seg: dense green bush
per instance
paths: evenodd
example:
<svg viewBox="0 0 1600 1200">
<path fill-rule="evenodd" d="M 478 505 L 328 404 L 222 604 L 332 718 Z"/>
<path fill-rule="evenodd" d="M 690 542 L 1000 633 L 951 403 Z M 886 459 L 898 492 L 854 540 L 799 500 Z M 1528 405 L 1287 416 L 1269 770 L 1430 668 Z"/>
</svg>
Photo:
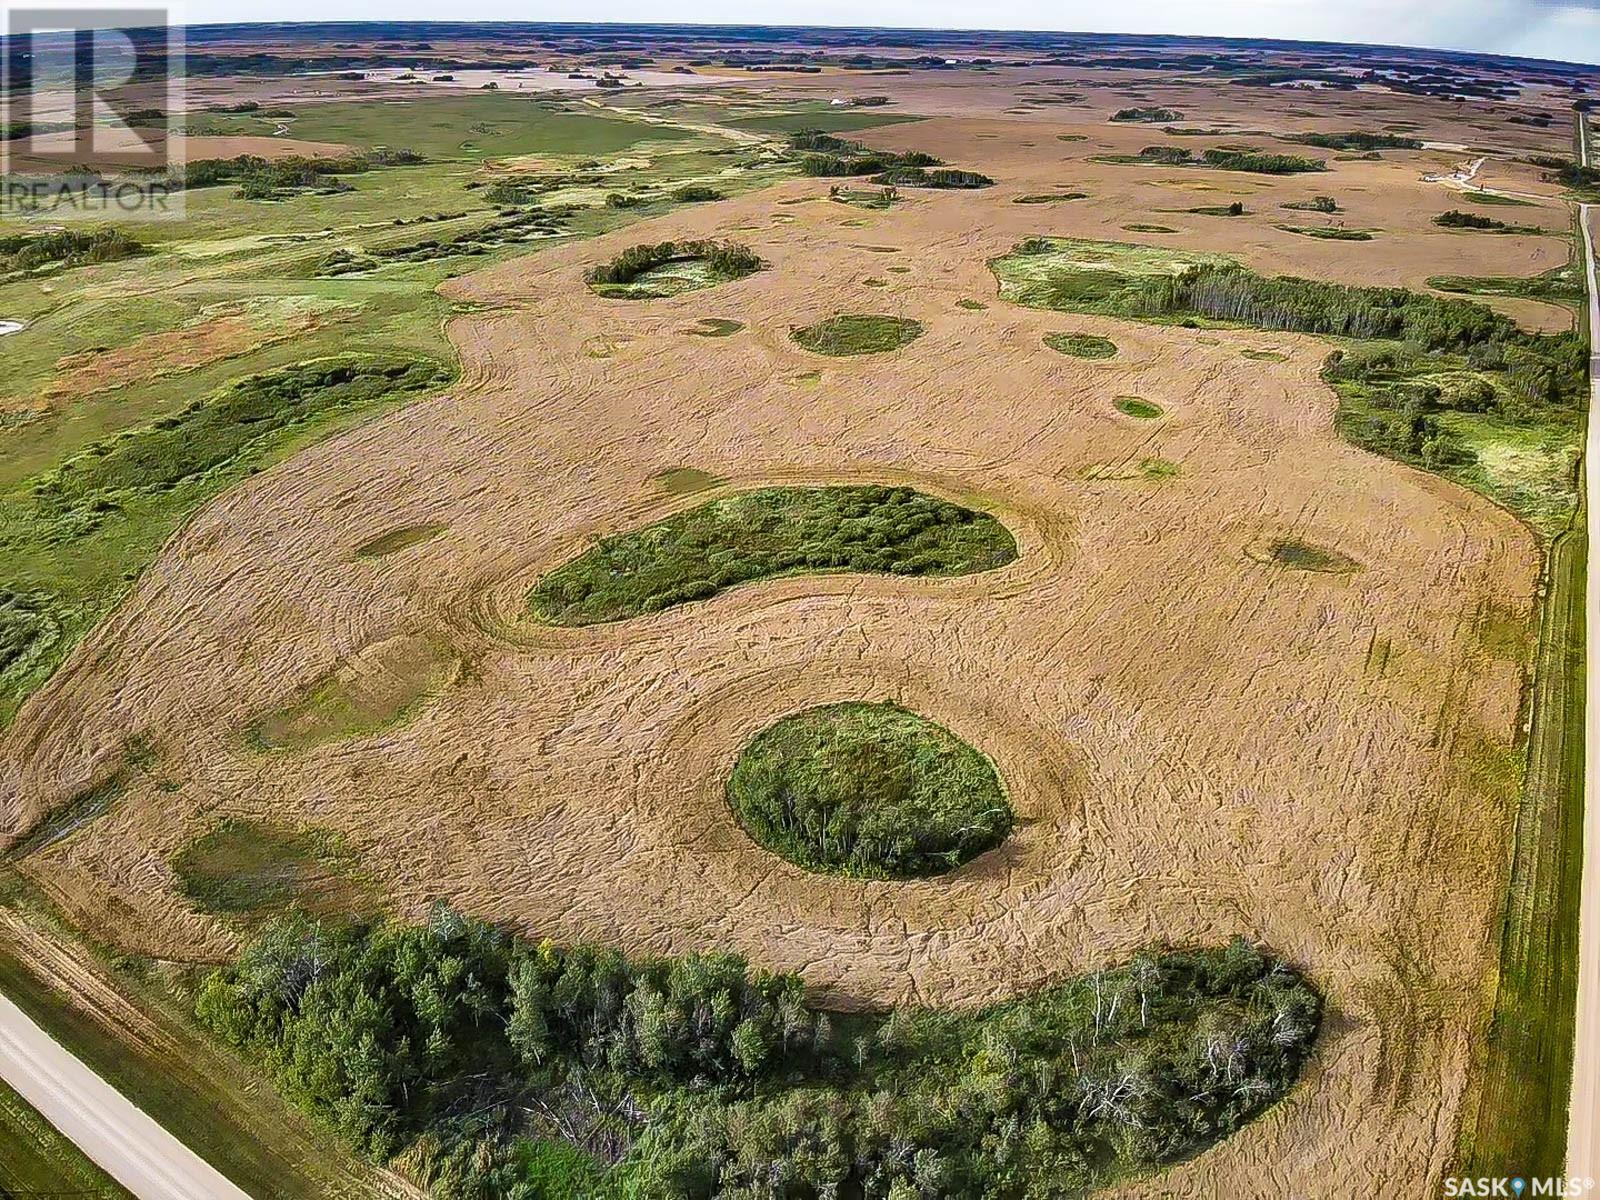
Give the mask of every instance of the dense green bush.
<svg viewBox="0 0 1600 1200">
<path fill-rule="evenodd" d="M 723 193 L 717 189 L 708 185 L 700 184 L 685 184 L 672 191 L 671 196 L 674 201 L 682 203 L 707 202 L 723 199 Z"/>
<path fill-rule="evenodd" d="M 538 189 L 525 180 L 513 178 L 499 178 L 488 184 L 483 190 L 483 198 L 489 203 L 495 205 L 519 206 L 537 203 L 540 194 Z"/>
<path fill-rule="evenodd" d="M 1044 345 L 1058 352 L 1069 356 L 1087 359 L 1107 359 L 1115 356 L 1118 351 L 1114 342 L 1102 336 L 1077 333 L 1054 333 L 1043 336 Z"/>
<path fill-rule="evenodd" d="M 900 166 L 891 168 L 872 177 L 871 183 L 887 186 L 906 186 L 936 189 L 972 189 L 992 186 L 994 182 L 992 178 L 977 172 L 947 168 L 930 169 L 918 166 Z"/>
<path fill-rule="evenodd" d="M 637 245 L 626 249 L 608 262 L 591 268 L 585 277 L 590 284 L 627 284 L 649 271 L 674 261 L 702 260 L 715 276 L 728 280 L 742 278 L 762 269 L 766 264 L 748 247 L 739 243 L 708 240 L 685 240 Z"/>
<path fill-rule="evenodd" d="M 907 489 L 859 485 L 830 487 L 757 489 L 713 500 L 633 532 L 600 539 L 586 552 L 543 577 L 529 596 L 533 610 L 545 620 L 574 626 L 629 618 L 709 596 L 743 583 L 790 574 L 818 572 L 863 572 L 923 576 L 962 574 L 1003 565 L 1016 557 L 1015 539 L 994 517 Z"/>
<path fill-rule="evenodd" d="M 1146 147 L 1132 160 L 1113 156 L 1112 161 L 1132 161 L 1179 166 L 1201 166 L 1228 170 L 1276 175 L 1327 170 L 1323 161 L 1295 155 L 1275 154 L 1249 150 L 1208 149 L 1198 156 L 1186 148 L 1162 145 Z"/>
<path fill-rule="evenodd" d="M 106 227 L 90 231 L 66 230 L 46 233 L 25 233 L 0 237 L 0 274 L 31 271 L 53 267 L 67 268 L 113 262 L 128 258 L 143 252 L 143 244 L 119 229 Z"/>
<path fill-rule="evenodd" d="M 1544 155 L 1531 155 L 1526 161 L 1547 169 L 1542 178 L 1548 182 L 1554 182 L 1575 191 L 1586 193 L 1600 189 L 1600 167 L 1585 166 L 1574 160 Z"/>
<path fill-rule="evenodd" d="M 1326 195 L 1317 195 L 1308 200 L 1287 202 L 1281 206 L 1286 209 L 1321 212 L 1330 214 L 1340 212 L 1340 207 L 1334 198 Z"/>
<path fill-rule="evenodd" d="M 1326 149 L 1342 151 L 1367 151 L 1387 149 L 1420 149 L 1423 143 L 1420 139 L 1402 135 L 1356 131 L 1337 133 L 1304 133 L 1288 136 L 1286 140 Z"/>
<path fill-rule="evenodd" d="M 1447 228 L 1468 229 L 1501 232 L 1515 232 L 1518 228 L 1498 219 L 1481 214 L 1452 209 L 1437 215 L 1432 219 L 1434 224 Z"/>
<path fill-rule="evenodd" d="M 1176 165 L 1188 165 L 1193 162 L 1193 152 L 1183 147 L 1159 146 L 1150 146 L 1142 149 L 1137 157 L 1146 162 Z"/>
<path fill-rule="evenodd" d="M 630 961 L 614 951 L 531 943 L 438 906 L 427 925 L 329 925 L 291 916 L 271 925 L 229 966 L 206 978 L 195 1005 L 200 1023 L 259 1065 L 286 1096 L 376 1162 L 399 1168 L 443 1198 L 534 1200 L 557 1195 L 612 1200 L 816 1200 L 823 1195 L 871 1200 L 1038 1200 L 1072 1194 L 1194 1154 L 1272 1106 L 1296 1081 L 1321 1025 L 1321 997 L 1297 971 L 1239 940 L 1225 948 L 1141 953 L 1125 966 L 1069 979 L 1022 998 L 973 1012 L 899 1008 L 875 1016 L 824 1012 L 811 1004 L 797 975 L 752 974 L 741 959 L 721 954 Z"/>
<path fill-rule="evenodd" d="M 917 169 L 939 166 L 941 160 L 920 151 L 896 152 L 875 150 L 864 145 L 816 130 L 803 130 L 790 135 L 789 143 L 791 151 L 799 155 L 797 162 L 802 174 L 817 177 L 848 177 L 877 174 L 897 169 Z"/>
<path fill-rule="evenodd" d="M 742 752 L 726 785 L 729 806 L 757 843 L 805 869 L 871 878 L 904 879 L 941 874 L 1000 844 L 1015 818 L 992 764 L 982 754 L 943 727 L 893 704 L 844 703 L 813 708 L 785 718 L 759 734 Z"/>
<path fill-rule="evenodd" d="M 348 189 L 348 184 L 340 185 L 337 176 L 359 174 L 381 167 L 414 165 L 426 161 L 421 155 L 406 149 L 376 149 L 335 157 L 292 156 L 271 161 L 251 154 L 227 159 L 201 159 L 187 162 L 174 182 L 189 190 L 236 183 L 246 199 L 270 199 L 300 191 Z"/>
<path fill-rule="evenodd" d="M 1114 122 L 1167 123 L 1177 122 L 1183 119 L 1183 113 L 1167 107 L 1152 106 L 1148 107 L 1129 107 L 1118 110 L 1109 119 Z"/>
<path fill-rule="evenodd" d="M 1303 156 L 1232 150 L 1214 148 L 1206 150 L 1202 157 L 1205 165 L 1222 169 L 1274 175 L 1326 171 L 1325 162 Z"/>
</svg>

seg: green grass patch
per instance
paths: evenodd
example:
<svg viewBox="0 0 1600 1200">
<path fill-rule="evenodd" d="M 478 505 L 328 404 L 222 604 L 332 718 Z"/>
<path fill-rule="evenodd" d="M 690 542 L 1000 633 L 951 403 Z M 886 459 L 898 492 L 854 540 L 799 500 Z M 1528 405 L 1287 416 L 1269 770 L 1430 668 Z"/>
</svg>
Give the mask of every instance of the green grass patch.
<svg viewBox="0 0 1600 1200">
<path fill-rule="evenodd" d="M 132 1200 L 131 1195 L 98 1167 L 9 1086 L 0 1081 L 0 1197 L 71 1197 L 77 1200 Z"/>
<path fill-rule="evenodd" d="M 1126 224 L 1121 227 L 1125 231 L 1150 233 L 1171 234 L 1179 232 L 1177 229 L 1159 224 L 1140 222 Z"/>
<path fill-rule="evenodd" d="M 1046 193 L 1031 193 L 1015 197 L 1012 202 L 1017 204 L 1038 205 L 1072 201 L 1087 198 L 1089 193 L 1077 191 L 1062 191 Z"/>
<path fill-rule="evenodd" d="M 1083 359 L 1108 359 L 1117 355 L 1118 349 L 1114 342 L 1102 336 L 1078 333 L 1053 333 L 1044 336 L 1042 340 L 1046 346 L 1062 354 Z"/>
<path fill-rule="evenodd" d="M 195 1006 L 201 1022 L 258 1064 L 289 1097 L 371 1158 L 430 1180 L 436 1197 L 527 1194 L 523 1139 L 563 1140 L 612 1165 L 582 1197 L 778 1195 L 799 1196 L 967 1198 L 1032 1194 L 1075 1195 L 1193 1156 L 1269 1108 L 1292 1087 L 1313 1047 L 1323 1014 L 1319 993 L 1294 969 L 1243 942 L 1189 951 L 1147 950 L 1121 966 L 1061 980 L 1030 994 L 983 1008 L 852 1013 L 817 1009 L 799 975 L 752 972 L 740 957 L 715 954 L 632 960 L 615 951 L 528 940 L 436 906 L 426 925 L 333 926 L 288 918 L 266 929 L 234 965 L 207 978 Z"/>
<path fill-rule="evenodd" d="M 258 750 L 299 750 L 377 733 L 407 721 L 454 683 L 462 663 L 452 649 L 422 635 L 401 635 L 369 645 L 319 678 L 294 703 L 260 718 L 247 729 L 247 741 Z"/>
<path fill-rule="evenodd" d="M 1222 256 L 1134 244 L 1059 238 L 1033 237 L 1020 242 L 1013 252 L 991 261 L 990 266 L 998 278 L 1000 298 L 1032 307 L 1119 314 L 1149 280 L 1171 279 L 1196 266 L 1230 261 Z"/>
<path fill-rule="evenodd" d="M 430 523 L 396 528 L 362 544 L 355 552 L 355 558 L 374 559 L 385 557 L 431 540 L 446 530 L 448 526 L 442 523 Z"/>
<path fill-rule="evenodd" d="M 756 842 L 794 864 L 813 871 L 882 879 L 911 879 L 945 873 L 998 845 L 1009 833 L 1015 818 L 990 760 L 944 727 L 891 703 L 848 702 L 815 708 L 787 717 L 757 735 L 742 752 L 727 783 L 727 800 L 740 822 Z"/>
<path fill-rule="evenodd" d="M 1458 276 L 1435 276 L 1428 279 L 1428 285 L 1438 290 L 1454 294 L 1498 296 L 1537 300 L 1574 306 L 1581 304 L 1585 297 L 1584 283 L 1577 265 L 1570 263 L 1533 276 L 1506 276 L 1484 277 Z"/>
<path fill-rule="evenodd" d="M 956 301 L 956 306 L 964 310 L 971 311 L 986 311 L 987 305 L 982 302 L 968 298 L 961 298 Z"/>
<path fill-rule="evenodd" d="M 201 912 L 231 916 L 266 916 L 292 906 L 317 915 L 352 914 L 373 908 L 372 899 L 354 877 L 355 857 L 333 832 L 312 827 L 300 828 L 229 818 L 179 850 L 170 860 L 181 893 Z"/>
<path fill-rule="evenodd" d="M 1298 571 L 1332 574 L 1347 574 L 1359 570 L 1359 564 L 1339 551 L 1313 544 L 1298 538 L 1284 537 L 1273 539 L 1252 554 L 1264 563 Z"/>
<path fill-rule="evenodd" d="M 829 487 L 757 489 L 713 500 L 632 532 L 602 538 L 583 554 L 545 575 L 529 595 L 533 611 L 544 620 L 563 625 L 582 625 L 630 618 L 710 596 L 744 583 L 793 574 L 857 572 L 920 576 L 950 576 L 991 569 L 1014 560 L 1018 551 L 1012 535 L 994 517 L 905 488 L 853 485 Z"/>
<path fill-rule="evenodd" d="M 1298 235 L 1323 240 L 1352 241 L 1369 241 L 1374 239 L 1374 231 L 1331 226 L 1301 226 L 1285 224 L 1277 224 L 1275 228 Z"/>
<path fill-rule="evenodd" d="M 720 120 L 718 124 L 729 128 L 779 134 L 788 134 L 814 130 L 834 134 L 860 131 L 920 120 L 918 116 L 865 111 L 858 109 L 843 109 L 824 105 L 799 111 L 749 115 Z"/>
<path fill-rule="evenodd" d="M 1467 189 L 1460 193 L 1462 199 L 1472 203 L 1494 206 L 1540 207 L 1537 203 L 1513 196 L 1472 189 Z"/>
<path fill-rule="evenodd" d="M 667 495 L 690 495 L 719 485 L 725 481 L 712 473 L 691 467 L 673 467 L 655 475 L 654 480 Z"/>
<path fill-rule="evenodd" d="M 1116 397 L 1114 404 L 1117 410 L 1127 416 L 1143 420 L 1151 420 L 1159 418 L 1164 415 L 1164 410 L 1160 405 L 1140 397 L 1129 395 Z"/>
<path fill-rule="evenodd" d="M 1182 474 L 1181 466 L 1177 462 L 1165 458 L 1152 456 L 1141 458 L 1138 464 L 1139 473 L 1145 478 L 1158 481 L 1176 478 Z"/>
<path fill-rule="evenodd" d="M 1240 351 L 1240 356 L 1253 361 L 1276 362 L 1283 362 L 1288 360 L 1288 355 L 1275 350 L 1247 348 Z"/>
<path fill-rule="evenodd" d="M 1351 350 L 1323 370 L 1341 400 L 1335 424 L 1348 439 L 1364 447 L 1437 472 L 1496 501 L 1525 520 L 1542 535 L 1550 538 L 1566 527 L 1577 504 L 1576 468 L 1581 442 L 1581 419 L 1568 405 L 1526 401 L 1514 391 L 1504 371 L 1483 370 L 1459 355 L 1420 356 L 1403 345 L 1380 344 Z"/>
<path fill-rule="evenodd" d="M 726 318 L 700 318 L 697 323 L 685 331 L 695 336 L 717 338 L 730 336 L 743 330 L 746 326 L 742 322 Z"/>
<path fill-rule="evenodd" d="M 802 347 L 814 353 L 838 357 L 890 352 L 903 347 L 922 335 L 923 327 L 920 322 L 910 319 L 878 314 L 841 314 L 809 325 L 791 329 L 791 338 Z"/>
<path fill-rule="evenodd" d="M 1551 545 L 1548 570 L 1549 590 L 1542 611 L 1533 675 L 1526 767 L 1519 781 L 1520 757 L 1501 751 L 1499 769 L 1480 771 L 1485 802 L 1514 807 L 1510 876 L 1500 932 L 1500 957 L 1490 1024 L 1477 1068 L 1483 1084 L 1460 1125 L 1457 1171 L 1475 1176 L 1561 1176 L 1565 1170 L 1579 951 L 1584 819 L 1586 637 L 1584 603 L 1587 548 L 1585 515 L 1580 507 L 1568 528 Z"/>
</svg>

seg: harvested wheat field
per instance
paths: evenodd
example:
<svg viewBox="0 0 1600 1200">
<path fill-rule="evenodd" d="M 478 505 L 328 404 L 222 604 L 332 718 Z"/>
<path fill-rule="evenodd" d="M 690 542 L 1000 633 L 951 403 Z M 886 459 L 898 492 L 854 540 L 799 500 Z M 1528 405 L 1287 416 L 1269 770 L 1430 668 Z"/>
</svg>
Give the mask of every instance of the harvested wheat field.
<svg viewBox="0 0 1600 1200">
<path fill-rule="evenodd" d="M 728 946 L 804 979 L 839 1006 L 989 1001 L 1159 942 L 1216 942 L 1243 932 L 1310 970 L 1332 1006 L 1310 1073 L 1284 1104 L 1220 1147 L 1122 1195 L 1357 1195 L 1389 1182 L 1422 1188 L 1444 1172 L 1483 1012 L 1508 820 L 1503 777 L 1517 731 L 1522 655 L 1493 633 L 1530 615 L 1541 557 L 1531 533 L 1484 499 L 1340 441 L 1317 339 L 1067 318 L 998 302 L 987 262 L 1033 231 L 1100 237 L 1143 207 L 1196 194 L 1146 168 L 1091 167 L 1072 176 L 1109 201 L 1043 215 L 1011 199 L 1049 174 L 1023 124 L 950 118 L 878 132 L 875 144 L 927 145 L 1000 181 L 983 195 L 914 194 L 882 216 L 828 201 L 815 182 L 793 183 L 496 266 L 447 286 L 482 309 L 450 323 L 466 374 L 450 395 L 413 404 L 281 464 L 205 508 L 18 718 L 4 741 L 13 831 L 117 771 L 122 791 L 105 816 L 27 861 L 30 878 L 102 937 L 163 958 L 219 959 L 238 935 L 181 900 L 169 860 L 222 817 L 310 824 L 340 835 L 380 894 L 406 915 L 442 895 L 472 914 L 643 952 Z M 633 529 L 705 499 L 764 484 L 901 484 L 999 516 L 1020 550 L 1009 566 L 947 580 L 811 575 L 759 583 L 627 621 L 556 629 L 528 612 L 528 590 L 596 536 Z M 993 759 L 1018 819 L 1002 846 L 932 881 L 865 881 L 807 873 L 755 848 L 725 805 L 722 788 L 742 745 L 779 717 L 817 704 L 890 698 L 939 722 Z M 601 299 L 582 282 L 585 269 L 635 241 L 737 236 L 769 264 L 745 279 L 646 303 Z M 1411 283 L 1438 265 L 1420 231 L 1367 256 L 1269 230 L 1215 230 L 1185 221 L 1187 248 L 1234 252 L 1259 269 Z M 800 348 L 788 330 L 839 313 L 883 313 L 921 322 L 923 336 L 886 354 L 828 359 Z M 1443 203 L 1412 171 L 1342 164 L 1328 186 L 1390 192 L 1419 213 Z M 262 740 L 260 729 L 303 726 L 336 681 L 350 684 L 332 725 L 356 737 Z M 1117 356 L 1093 362 L 1055 354 L 1041 339 L 1065 328 L 1113 339 Z M 1308 570 L 1262 549 L 1294 541 L 1325 551 L 1341 570 Z M 1247 180 L 1251 203 L 1306 190 L 1297 180 Z M 710 340 L 685 331 L 706 317 L 741 322 L 743 330 Z M 1466 242 L 1451 270 L 1488 272 L 1487 253 Z M 705 489 L 686 498 L 659 477 L 688 467 Z M 1155 403 L 1158 421 L 1118 411 L 1128 395 Z M 1560 251 L 1534 238 L 1525 251 L 1536 268 Z"/>
</svg>

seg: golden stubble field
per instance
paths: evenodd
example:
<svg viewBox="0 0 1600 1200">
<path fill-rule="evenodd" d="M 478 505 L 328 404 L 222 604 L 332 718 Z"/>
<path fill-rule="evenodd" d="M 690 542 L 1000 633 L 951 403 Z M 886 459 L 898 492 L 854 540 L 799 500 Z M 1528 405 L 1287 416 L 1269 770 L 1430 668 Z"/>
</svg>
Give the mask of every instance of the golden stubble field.
<svg viewBox="0 0 1600 1200">
<path fill-rule="evenodd" d="M 923 148 L 999 180 L 985 193 L 912 193 L 888 214 L 828 202 L 825 181 L 798 181 L 498 266 L 448 286 L 482 308 L 450 326 L 465 363 L 462 384 L 299 455 L 210 505 L 174 540 L 123 606 L 24 709 L 0 746 L 5 819 L 14 831 L 116 766 L 134 737 L 159 755 L 108 815 L 26 864 L 27 874 L 93 931 L 124 948 L 182 960 L 221 957 L 238 936 L 177 898 L 168 857 L 225 815 L 314 823 L 341 832 L 396 911 L 415 916 L 434 898 L 559 939 L 595 939 L 640 952 L 733 947 L 762 965 L 797 971 L 836 1003 L 980 1003 L 1124 957 L 1142 944 L 1256 937 L 1310 970 L 1332 1002 L 1318 1059 L 1289 1100 L 1233 1140 L 1122 1195 L 1339 1196 L 1435 1184 L 1447 1165 L 1492 975 L 1524 654 L 1541 557 L 1531 533 L 1482 498 L 1340 442 L 1315 338 L 1148 327 L 1026 310 L 997 301 L 986 261 L 1031 232 L 1106 237 L 1237 253 L 1258 270 L 1417 286 L 1428 274 L 1540 271 L 1566 258 L 1559 239 L 1451 236 L 1427 224 L 1453 197 L 1418 174 L 1462 157 L 1433 151 L 1287 179 L 1084 163 L 1085 155 L 1152 144 L 1160 134 L 1057 115 L 948 117 L 867 134 L 875 144 Z M 817 576 L 768 582 L 633 622 L 576 630 L 544 629 L 524 613 L 526 589 L 598 534 L 636 526 L 709 496 L 669 496 L 656 475 L 696 467 L 739 487 L 790 481 L 897 481 L 995 510 L 1015 532 L 1023 554 L 1006 569 L 951 581 Z M 725 776 L 744 740 L 782 714 L 823 701 L 887 696 L 941 721 L 995 758 L 1022 820 L 1006 846 L 934 882 L 883 883 L 810 876 L 749 844 L 721 800 Z M 446 644 L 464 664 L 444 697 L 389 732 L 294 753 L 252 750 L 245 731 L 336 668 L 381 670 L 396 637 Z M 629 244 L 677 236 L 734 236 L 758 249 L 772 269 L 709 291 L 642 303 L 601 300 L 581 283 L 583 268 Z M 800 350 L 788 328 L 839 312 L 888 312 L 924 321 L 926 336 L 891 355 L 833 361 Z M 1374 243 L 1322 243 L 1272 229 L 1277 203 L 1316 191 L 1348 200 L 1351 220 L 1392 231 Z M 1287 535 L 1340 551 L 1361 565 L 1349 576 L 1292 571 L 1258 561 L 1263 544 Z M 1154 211 L 1241 197 L 1260 217 L 1167 216 L 1179 236 L 1121 233 Z M 1122 352 L 1105 363 L 1068 359 L 1040 344 L 1058 329 L 1106 334 Z M 377 560 L 354 552 L 390 530 L 438 523 L 440 536 Z M 1059 182 L 1093 199 L 1043 207 L 1011 201 Z M 1155 424 L 1122 417 L 1112 400 L 1132 393 L 1164 406 Z M 741 321 L 745 331 L 717 340 L 687 333 L 702 316 Z M 1138 464 L 1154 457 L 1178 464 L 1176 478 L 1148 479 Z M 1564 208 L 1510 210 L 1563 230 Z M 1284 362 L 1244 359 L 1243 349 L 1280 350 Z M 1088 142 L 1058 142 L 1071 118 Z"/>
</svg>

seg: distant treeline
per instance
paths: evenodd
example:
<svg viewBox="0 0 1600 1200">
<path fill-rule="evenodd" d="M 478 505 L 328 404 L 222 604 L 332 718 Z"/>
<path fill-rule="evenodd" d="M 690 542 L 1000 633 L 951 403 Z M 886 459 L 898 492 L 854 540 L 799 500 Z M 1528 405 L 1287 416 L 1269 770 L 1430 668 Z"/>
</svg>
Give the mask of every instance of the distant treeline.
<svg viewBox="0 0 1600 1200">
<path fill-rule="evenodd" d="M 1420 149 L 1423 144 L 1421 140 L 1411 137 L 1391 134 L 1352 131 L 1339 133 L 1317 133 L 1311 132 L 1285 136 L 1285 140 L 1326 149 L 1341 151 L 1368 151 L 1388 149 Z"/>
<path fill-rule="evenodd" d="M 871 182 L 881 185 L 938 188 L 974 188 L 990 186 L 994 181 L 981 173 L 942 167 L 938 158 L 920 151 L 894 152 L 871 149 L 862 144 L 816 130 L 806 130 L 793 133 L 789 138 L 790 149 L 800 153 L 799 168 L 804 175 L 820 177 L 845 177 L 872 176 Z"/>
<path fill-rule="evenodd" d="M 1325 171 L 1327 165 L 1321 160 L 1295 155 L 1268 153 L 1250 150 L 1208 149 L 1198 156 L 1188 148 L 1172 146 L 1152 146 L 1143 148 L 1133 161 L 1178 166 L 1201 166 L 1219 169 L 1276 175 Z M 1112 161 L 1131 161 L 1124 158 Z"/>
<path fill-rule="evenodd" d="M 248 199 L 272 199 L 285 193 L 302 190 L 340 188 L 337 176 L 360 174 L 379 167 L 412 165 L 424 162 L 423 156 L 410 150 L 377 149 L 335 157 L 294 156 L 270 160 L 255 155 L 243 155 L 226 159 L 200 159 L 186 163 L 176 181 L 187 190 L 238 183 L 240 197 Z"/>
<path fill-rule="evenodd" d="M 1584 166 L 1575 160 L 1543 155 L 1528 156 L 1527 162 L 1545 168 L 1544 181 L 1557 183 L 1574 191 L 1591 191 L 1600 189 L 1600 168 Z"/>
</svg>

